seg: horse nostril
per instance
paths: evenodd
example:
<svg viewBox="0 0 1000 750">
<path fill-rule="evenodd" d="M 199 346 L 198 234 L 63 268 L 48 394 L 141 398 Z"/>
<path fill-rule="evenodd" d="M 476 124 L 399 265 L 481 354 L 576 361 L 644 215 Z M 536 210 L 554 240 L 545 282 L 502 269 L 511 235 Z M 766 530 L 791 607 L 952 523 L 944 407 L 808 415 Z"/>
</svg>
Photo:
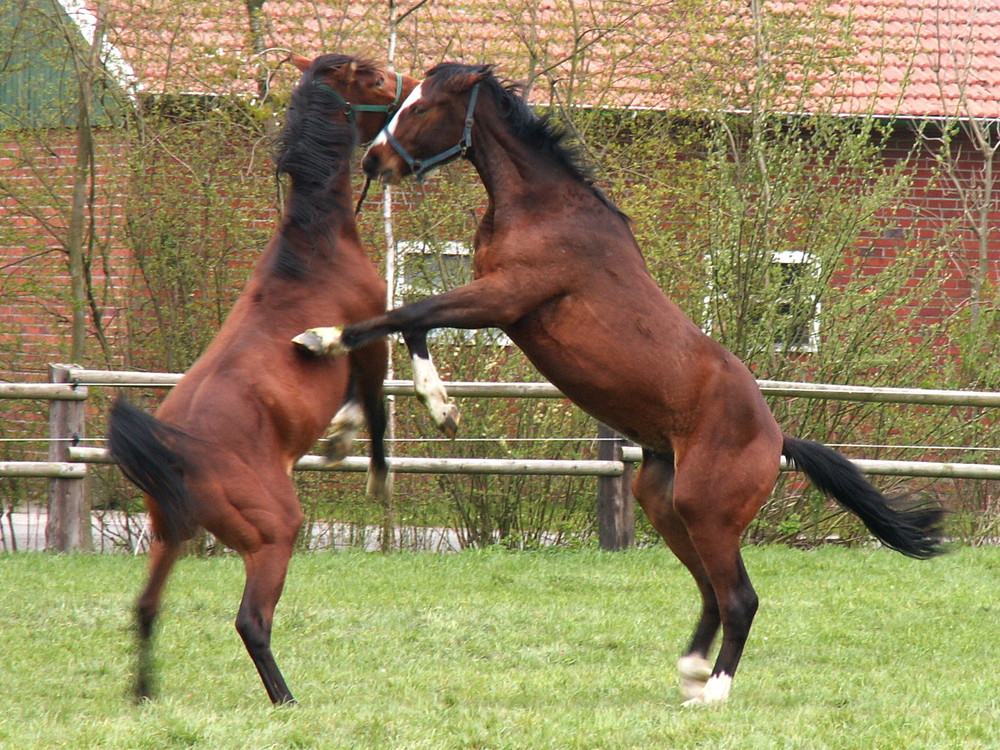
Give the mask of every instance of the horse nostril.
<svg viewBox="0 0 1000 750">
<path fill-rule="evenodd" d="M 364 171 L 369 178 L 374 178 L 378 175 L 379 169 L 379 158 L 374 154 L 370 152 L 362 159 L 362 167 Z"/>
</svg>

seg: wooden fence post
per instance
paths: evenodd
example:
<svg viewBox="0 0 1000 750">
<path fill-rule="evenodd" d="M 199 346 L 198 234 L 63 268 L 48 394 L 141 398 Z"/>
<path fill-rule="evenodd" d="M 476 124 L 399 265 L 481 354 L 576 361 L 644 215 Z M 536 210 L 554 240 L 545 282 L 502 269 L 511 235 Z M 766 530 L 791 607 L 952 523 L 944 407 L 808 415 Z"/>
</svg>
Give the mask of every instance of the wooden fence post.
<svg viewBox="0 0 1000 750">
<path fill-rule="evenodd" d="M 635 540 L 634 509 L 634 499 L 631 492 L 631 486 L 633 467 L 632 463 L 625 463 L 624 473 L 620 476 L 603 476 L 598 479 L 597 513 L 599 546 L 601 550 L 618 551 L 634 546 Z M 622 461 L 622 447 L 624 439 L 606 426 L 598 424 L 598 459 Z"/>
<path fill-rule="evenodd" d="M 86 490 L 86 478 L 52 478 L 49 484 L 48 517 L 46 528 L 46 549 L 58 551 L 91 551 L 92 547 L 90 502 Z M 49 405 L 50 439 L 48 461 L 69 462 L 69 449 L 84 437 L 85 409 L 86 400 L 51 400 Z M 50 382 L 59 383 L 69 382 L 69 371 L 79 366 L 68 364 L 49 364 Z"/>
</svg>

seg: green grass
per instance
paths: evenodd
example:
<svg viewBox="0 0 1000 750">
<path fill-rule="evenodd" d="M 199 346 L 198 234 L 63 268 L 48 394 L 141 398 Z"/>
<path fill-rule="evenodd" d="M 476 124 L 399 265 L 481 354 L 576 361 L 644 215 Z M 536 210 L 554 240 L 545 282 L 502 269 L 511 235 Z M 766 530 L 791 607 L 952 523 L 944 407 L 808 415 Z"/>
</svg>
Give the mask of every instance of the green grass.
<svg viewBox="0 0 1000 750">
<path fill-rule="evenodd" d="M 347 553 L 296 556 L 276 619 L 274 650 L 299 705 L 273 709 L 232 625 L 243 579 L 241 563 L 235 558 L 183 560 L 172 579 L 157 641 L 159 700 L 134 707 L 125 698 L 131 664 L 130 605 L 143 580 L 144 560 L 120 556 L 62 556 L 23 554 L 0 557 L 0 748 L 626 748 L 861 748 L 1000 748 L 1000 549 L 966 549 L 923 563 L 887 552 L 830 548 L 807 552 L 780 548 L 752 548 L 745 557 L 763 603 L 729 704 L 719 708 L 683 709 L 675 688 L 674 665 L 698 611 L 693 584 L 664 548 L 609 555 L 587 550 L 528 553 L 471 552 L 454 555 Z"/>
</svg>

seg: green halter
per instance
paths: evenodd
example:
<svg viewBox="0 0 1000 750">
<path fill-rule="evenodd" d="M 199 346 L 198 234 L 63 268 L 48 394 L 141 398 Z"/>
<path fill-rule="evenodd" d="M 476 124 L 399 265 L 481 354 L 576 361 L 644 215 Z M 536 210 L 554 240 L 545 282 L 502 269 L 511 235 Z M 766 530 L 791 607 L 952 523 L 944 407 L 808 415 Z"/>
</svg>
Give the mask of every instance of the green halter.
<svg viewBox="0 0 1000 750">
<path fill-rule="evenodd" d="M 399 105 L 402 91 L 402 75 L 395 71 L 396 81 L 396 90 L 395 97 L 392 103 L 388 105 L 382 105 L 360 104 L 352 105 L 353 110 L 357 112 L 367 112 L 384 113 L 389 115 L 395 112 Z"/>
<path fill-rule="evenodd" d="M 355 112 L 385 113 L 389 117 L 399 106 L 402 90 L 402 75 L 396 71 L 395 75 L 397 84 L 395 96 L 393 102 L 387 105 L 361 104 L 353 104 L 349 102 L 337 91 L 322 81 L 314 80 L 312 85 L 323 88 L 332 93 L 338 103 L 344 107 L 350 125 L 355 126 Z"/>
</svg>

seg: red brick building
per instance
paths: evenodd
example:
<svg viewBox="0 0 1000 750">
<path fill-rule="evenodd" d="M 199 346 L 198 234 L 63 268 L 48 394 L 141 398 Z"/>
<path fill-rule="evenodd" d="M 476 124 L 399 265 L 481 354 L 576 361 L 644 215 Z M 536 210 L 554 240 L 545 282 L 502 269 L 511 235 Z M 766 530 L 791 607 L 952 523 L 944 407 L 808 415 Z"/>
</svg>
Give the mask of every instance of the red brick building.
<svg viewBox="0 0 1000 750">
<path fill-rule="evenodd" d="M 798 117 L 818 112 L 852 118 L 877 118 L 895 122 L 883 159 L 912 158 L 912 192 L 905 208 L 873 222 L 857 261 L 877 270 L 910 242 L 933 239 L 944 255 L 946 277 L 933 297 L 914 301 L 928 322 L 970 313 L 991 320 L 995 337 L 1000 277 L 1000 201 L 997 121 L 1000 117 L 1000 10 L 984 0 L 942 0 L 931 8 L 921 0 L 845 0 L 841 2 L 763 2 L 765 16 L 755 19 L 742 3 L 712 2 L 693 15 L 680 2 L 644 3 L 609 0 L 584 5 L 536 0 L 502 4 L 452 0 L 400 8 L 393 25 L 382 2 L 354 2 L 325 7 L 293 2 L 265 2 L 252 20 L 243 2 L 118 2 L 108 10 L 102 60 L 119 105 L 138 106 L 191 99 L 207 117 L 215 102 L 253 99 L 267 89 L 286 91 L 295 78 L 288 66 L 278 65 L 290 47 L 307 54 L 343 50 L 385 60 L 393 33 L 396 68 L 418 72 L 442 58 L 498 62 L 504 75 L 528 81 L 530 99 L 546 106 L 675 111 L 710 106 L 738 113 L 750 110 L 752 84 L 764 56 L 782 78 L 785 93 L 770 104 Z M 14 123 L 8 117 L 0 134 L 0 269 L 0 379 L 39 379 L 45 362 L 66 358 L 70 310 L 65 246 L 77 139 L 70 122 Z M 125 188 L 137 175 L 126 167 L 136 134 L 115 123 L 113 114 L 99 123 L 86 222 L 91 282 L 87 313 L 93 338 L 88 350 L 92 363 L 141 362 L 128 322 L 142 306 L 144 326 L 157 324 L 140 302 L 144 277 L 136 271 L 135 210 Z M 245 184 L 270 184 L 269 165 L 262 143 L 247 142 L 235 167 Z M 235 214 L 253 225 L 252 237 L 267 236 L 275 206 L 258 194 Z M 65 1 L 66 17 L 79 29 L 80 49 L 85 51 L 94 27 L 94 4 Z M 822 76 L 802 77 L 802 61 L 817 48 L 831 60 Z M 23 104 L 12 95 L 27 79 L 5 77 L 0 102 L 10 113 Z M 952 126 L 955 136 L 950 154 L 943 152 L 937 134 Z M 221 231 L 214 228 L 198 241 L 215 242 Z M 248 257 L 220 252 L 240 267 Z M 72 86 L 66 86 L 64 104 L 74 102 Z M 196 298 L 200 290 L 172 290 Z M 8 0 L 8 5 L 25 6 L 30 0 Z M 97 344 L 98 327 L 107 344 Z M 20 66 L 32 68 L 30 54 Z"/>
</svg>

